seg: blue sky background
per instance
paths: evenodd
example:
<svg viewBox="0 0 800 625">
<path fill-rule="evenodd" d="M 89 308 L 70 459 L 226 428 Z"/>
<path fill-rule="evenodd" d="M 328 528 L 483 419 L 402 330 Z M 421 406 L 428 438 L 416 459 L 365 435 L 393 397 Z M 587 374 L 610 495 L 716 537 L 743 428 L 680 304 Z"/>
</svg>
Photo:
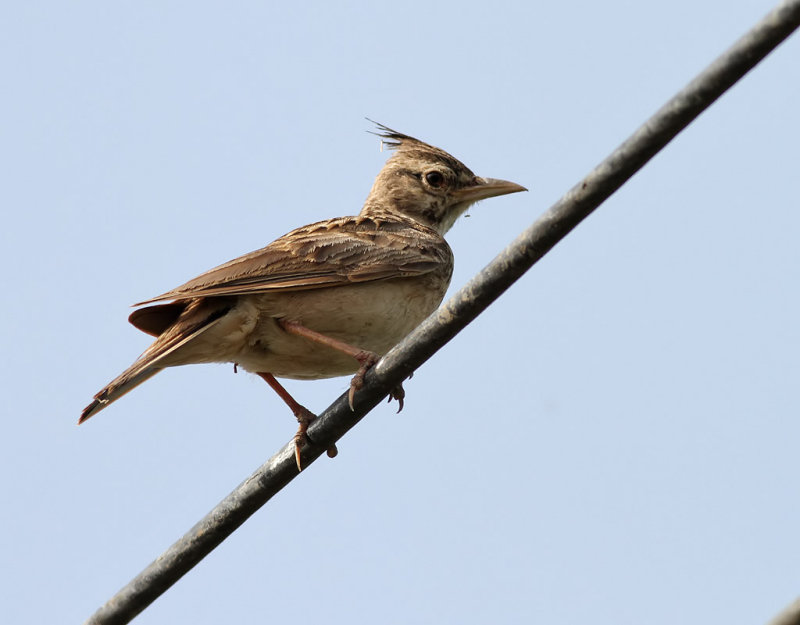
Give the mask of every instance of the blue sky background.
<svg viewBox="0 0 800 625">
<path fill-rule="evenodd" d="M 293 435 L 294 419 L 263 381 L 220 365 L 191 366 L 162 373 L 80 428 L 74 422 L 93 394 L 144 350 L 149 340 L 125 322 L 131 306 L 308 222 L 357 212 L 385 158 L 365 116 L 440 146 L 482 175 L 516 180 L 531 192 L 480 203 L 448 236 L 457 261 L 452 289 L 461 285 L 680 88 L 771 8 L 770 1 L 677 0 L 668 3 L 612 1 L 600 3 L 390 3 L 20 2 L 5 6 L 0 24 L 0 61 L 5 95 L 0 100 L 1 258 L 7 273 L 1 338 L 4 432 L 0 446 L 2 492 L 0 604 L 7 623 L 80 623 Z M 340 457 L 316 463 L 137 619 L 137 623 L 309 622 L 342 623 L 762 623 L 800 593 L 799 325 L 800 40 L 796 34 L 719 101 L 406 384 L 406 410 L 380 406 L 339 443 Z M 344 378 L 286 385 L 311 410 L 322 410 L 348 386 Z"/>
</svg>

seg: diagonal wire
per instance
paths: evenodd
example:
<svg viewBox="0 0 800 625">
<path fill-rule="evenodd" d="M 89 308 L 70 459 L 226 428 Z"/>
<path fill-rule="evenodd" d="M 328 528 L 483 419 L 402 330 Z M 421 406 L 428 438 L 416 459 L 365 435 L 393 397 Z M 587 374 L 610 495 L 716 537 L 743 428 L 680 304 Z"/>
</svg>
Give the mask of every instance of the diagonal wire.
<svg viewBox="0 0 800 625">
<path fill-rule="evenodd" d="M 314 442 L 303 449 L 303 463 L 306 467 L 357 423 L 398 384 L 429 358 L 485 309 L 538 260 L 626 181 L 704 110 L 800 26 L 800 0 L 786 0 L 780 4 L 661 108 L 610 155 L 558 201 L 439 309 L 394 348 L 367 374 L 365 387 L 357 393 L 354 411 L 350 410 L 345 393 L 332 403 L 311 426 L 309 433 Z M 112 625 L 128 623 L 201 560 L 298 474 L 293 455 L 295 447 L 291 441 L 243 482 L 182 537 L 125 586 L 85 622 L 90 625 Z"/>
<path fill-rule="evenodd" d="M 798 598 L 770 621 L 767 625 L 800 625 L 800 598 Z"/>
</svg>

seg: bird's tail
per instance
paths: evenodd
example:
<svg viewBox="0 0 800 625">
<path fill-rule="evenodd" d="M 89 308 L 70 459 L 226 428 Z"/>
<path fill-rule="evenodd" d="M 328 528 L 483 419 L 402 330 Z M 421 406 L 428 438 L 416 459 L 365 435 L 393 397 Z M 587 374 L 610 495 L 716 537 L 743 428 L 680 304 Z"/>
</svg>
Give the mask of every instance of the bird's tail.
<svg viewBox="0 0 800 625">
<path fill-rule="evenodd" d="M 157 373 L 164 368 L 141 362 L 142 357 L 95 395 L 92 401 L 82 412 L 78 422 L 80 424 Z"/>
<path fill-rule="evenodd" d="M 83 411 L 78 421 L 79 425 L 104 408 L 153 376 L 166 367 L 176 364 L 185 364 L 168 358 L 177 350 L 216 324 L 231 307 L 227 305 L 214 305 L 208 300 L 197 299 L 188 304 L 172 325 L 164 330 L 155 341 L 133 364 L 96 394 L 91 402 Z M 143 309 L 134 313 L 132 317 L 147 310 Z M 138 326 L 136 320 L 131 321 Z"/>
</svg>

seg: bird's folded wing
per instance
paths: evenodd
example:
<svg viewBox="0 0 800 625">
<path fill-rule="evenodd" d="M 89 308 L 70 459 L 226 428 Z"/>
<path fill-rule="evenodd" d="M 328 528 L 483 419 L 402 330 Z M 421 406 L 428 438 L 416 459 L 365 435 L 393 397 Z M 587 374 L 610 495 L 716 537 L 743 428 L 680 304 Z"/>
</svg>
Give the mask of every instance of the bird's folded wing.
<svg viewBox="0 0 800 625">
<path fill-rule="evenodd" d="M 172 290 L 137 305 L 161 301 L 197 297 L 243 295 L 286 290 L 304 290 L 394 278 L 416 276 L 438 270 L 450 271 L 452 267 L 452 252 L 442 237 L 434 231 L 409 220 L 376 221 L 365 217 L 347 217 L 317 223 L 294 230 L 265 247 L 223 264 Z"/>
</svg>

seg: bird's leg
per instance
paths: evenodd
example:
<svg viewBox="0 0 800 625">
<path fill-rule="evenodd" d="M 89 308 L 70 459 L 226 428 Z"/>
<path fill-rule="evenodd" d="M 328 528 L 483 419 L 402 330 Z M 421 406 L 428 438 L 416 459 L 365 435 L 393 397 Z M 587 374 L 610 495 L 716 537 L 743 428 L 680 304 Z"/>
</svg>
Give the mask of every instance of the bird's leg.
<svg viewBox="0 0 800 625">
<path fill-rule="evenodd" d="M 270 386 L 281 398 L 286 403 L 297 419 L 299 426 L 298 430 L 294 438 L 295 448 L 295 458 L 298 471 L 302 471 L 300 452 L 301 443 L 307 438 L 307 431 L 310 424 L 316 417 L 316 415 L 303 406 L 298 403 L 289 393 L 276 379 L 272 374 L 264 372 L 257 372 L 258 375 L 267 382 Z M 338 454 L 337 446 L 333 445 L 327 451 L 327 455 L 332 458 Z"/>
<path fill-rule="evenodd" d="M 358 348 L 310 329 L 296 321 L 278 320 L 279 325 L 287 332 L 303 337 L 351 356 L 359 363 L 360 367 L 351 381 L 348 399 L 351 410 L 354 410 L 354 396 L 356 391 L 363 387 L 365 374 L 381 357 L 376 353 Z M 398 386 L 390 392 L 390 399 L 397 399 L 400 404 L 400 410 L 402 410 L 404 393 L 402 386 Z"/>
</svg>

